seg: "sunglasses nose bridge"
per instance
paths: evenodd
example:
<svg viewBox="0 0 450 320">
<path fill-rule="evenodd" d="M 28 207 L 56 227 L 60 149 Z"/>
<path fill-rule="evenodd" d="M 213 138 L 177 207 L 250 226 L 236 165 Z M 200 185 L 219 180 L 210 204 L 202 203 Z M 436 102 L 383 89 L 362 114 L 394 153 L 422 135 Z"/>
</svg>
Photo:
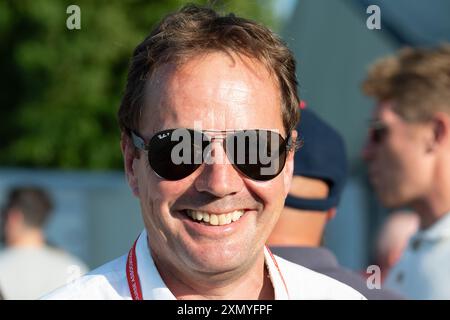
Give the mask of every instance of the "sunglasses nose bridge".
<svg viewBox="0 0 450 320">
<path fill-rule="evenodd" d="M 210 143 L 217 143 L 215 142 L 222 144 L 220 145 L 224 145 L 224 144 L 227 138 L 226 136 L 218 136 L 220 137 L 214 136 L 216 137 L 212 137 L 208 140 L 210 140 Z"/>
<path fill-rule="evenodd" d="M 214 137 L 216 138 L 211 139 L 208 145 L 207 150 L 204 150 L 205 160 L 205 164 L 207 165 L 220 164 L 227 165 L 231 164 L 227 154 L 226 147 L 226 137 L 222 137 L 218 138 Z"/>
</svg>

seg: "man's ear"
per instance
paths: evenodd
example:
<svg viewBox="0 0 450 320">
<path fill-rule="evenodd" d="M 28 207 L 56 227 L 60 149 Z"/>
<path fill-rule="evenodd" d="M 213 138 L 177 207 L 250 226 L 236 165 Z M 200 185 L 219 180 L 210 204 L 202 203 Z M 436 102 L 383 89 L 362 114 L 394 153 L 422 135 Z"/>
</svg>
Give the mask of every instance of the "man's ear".
<svg viewBox="0 0 450 320">
<path fill-rule="evenodd" d="M 291 135 L 292 144 L 292 148 L 288 151 L 285 165 L 284 174 L 285 197 L 287 197 L 288 193 L 290 192 L 293 174 L 294 168 L 294 159 L 296 148 L 296 143 L 295 143 L 298 137 L 298 134 L 296 130 L 292 130 Z"/>
<path fill-rule="evenodd" d="M 450 138 L 449 134 L 450 132 L 450 117 L 448 114 L 441 112 L 437 112 L 433 117 L 432 121 L 433 131 L 433 142 L 436 144 L 440 144 L 445 143 L 443 144 L 447 145 Z M 444 147 L 447 148 L 447 146 Z"/>
<path fill-rule="evenodd" d="M 425 153 L 430 154 L 441 149 L 440 146 L 447 150 L 450 143 L 450 117 L 448 114 L 441 112 L 436 112 L 433 116 L 428 127 L 429 130 L 425 136 Z"/>
<path fill-rule="evenodd" d="M 131 140 L 130 136 L 123 131 L 121 134 L 121 148 L 123 156 L 124 162 L 124 167 L 127 181 L 133 193 L 137 197 L 139 197 L 139 192 L 137 176 L 135 172 L 135 160 L 139 158 L 139 153 L 136 149 Z"/>
</svg>

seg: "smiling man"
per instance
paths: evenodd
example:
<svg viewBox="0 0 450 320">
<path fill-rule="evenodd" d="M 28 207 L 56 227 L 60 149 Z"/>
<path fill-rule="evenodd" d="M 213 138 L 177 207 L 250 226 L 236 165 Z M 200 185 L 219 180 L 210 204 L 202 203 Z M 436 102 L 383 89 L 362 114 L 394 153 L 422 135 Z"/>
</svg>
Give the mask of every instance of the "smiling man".
<svg viewBox="0 0 450 320">
<path fill-rule="evenodd" d="M 294 60 L 291 53 L 278 37 L 265 27 L 233 15 L 221 16 L 211 9 L 189 5 L 164 19 L 135 50 L 131 62 L 126 90 L 119 112 L 119 120 L 122 132 L 121 144 L 126 174 L 132 192 L 139 199 L 145 228 L 128 254 L 99 268 L 75 283 L 50 295 L 54 299 L 353 299 L 364 299 L 359 293 L 344 284 L 272 255 L 264 244 L 277 221 L 291 184 L 297 133 L 294 129 L 299 117 Z"/>
</svg>

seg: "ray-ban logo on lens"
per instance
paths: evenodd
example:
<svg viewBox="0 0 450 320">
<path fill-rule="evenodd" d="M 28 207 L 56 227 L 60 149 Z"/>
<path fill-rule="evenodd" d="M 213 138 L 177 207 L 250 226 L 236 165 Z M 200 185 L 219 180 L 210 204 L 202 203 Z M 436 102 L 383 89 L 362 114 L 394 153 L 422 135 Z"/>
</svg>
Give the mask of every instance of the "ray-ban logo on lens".
<svg viewBox="0 0 450 320">
<path fill-rule="evenodd" d="M 162 134 L 159 134 L 158 137 L 160 140 L 165 138 L 171 135 L 169 134 L 171 133 L 166 133 Z"/>
</svg>

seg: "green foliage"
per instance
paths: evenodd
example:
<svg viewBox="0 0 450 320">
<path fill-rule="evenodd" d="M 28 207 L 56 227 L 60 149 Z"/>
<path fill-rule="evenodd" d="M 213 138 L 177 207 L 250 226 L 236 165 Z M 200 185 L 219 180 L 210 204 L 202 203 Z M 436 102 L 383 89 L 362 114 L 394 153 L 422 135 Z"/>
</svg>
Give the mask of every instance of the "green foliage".
<svg viewBox="0 0 450 320">
<path fill-rule="evenodd" d="M 181 7 L 186 2 L 181 0 L 158 1 L 154 0 L 104 1 L 81 0 L 73 1 L 47 0 L 9 0 L 0 2 L 0 69 L 2 74 L 0 84 L 0 166 L 13 166 L 106 169 L 122 167 L 119 139 L 120 135 L 116 118 L 116 114 L 125 84 L 128 62 L 134 47 L 148 34 L 152 27 L 164 15 Z M 274 26 L 271 1 L 215 1 L 215 7 Z M 67 30 L 66 25 L 66 7 L 76 3 L 81 9 L 81 30 Z M 192 1 L 202 3 L 206 1 Z"/>
</svg>

